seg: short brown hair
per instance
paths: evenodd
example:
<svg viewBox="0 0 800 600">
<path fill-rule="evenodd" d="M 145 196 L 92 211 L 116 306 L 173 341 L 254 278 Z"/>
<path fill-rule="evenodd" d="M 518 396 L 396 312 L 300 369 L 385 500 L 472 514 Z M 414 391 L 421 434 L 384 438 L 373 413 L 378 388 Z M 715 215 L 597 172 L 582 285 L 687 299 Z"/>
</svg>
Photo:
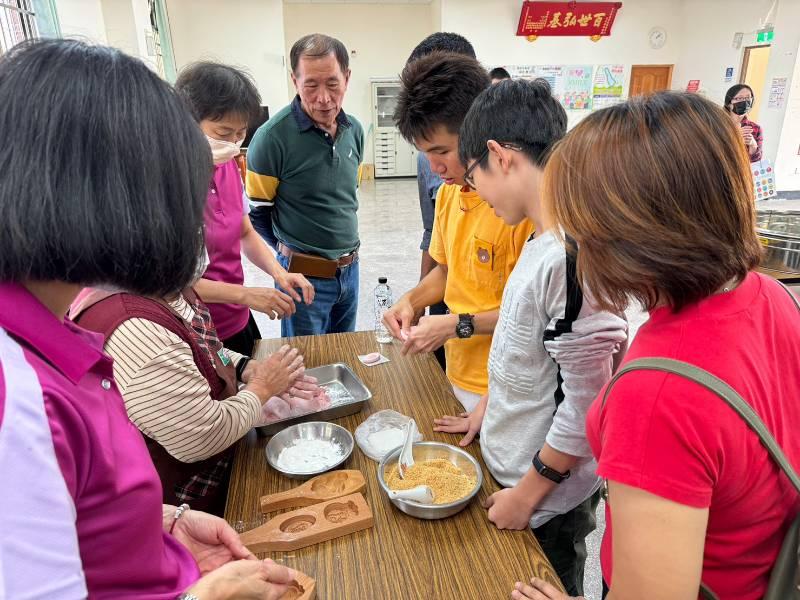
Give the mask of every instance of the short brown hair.
<svg viewBox="0 0 800 600">
<path fill-rule="evenodd" d="M 293 74 L 297 75 L 297 71 L 300 59 L 304 56 L 312 58 L 321 58 L 333 53 L 343 73 L 346 74 L 349 69 L 349 55 L 347 49 L 341 41 L 328 35 L 317 33 L 304 36 L 295 42 L 290 51 L 290 63 Z"/>
<path fill-rule="evenodd" d="M 491 84 L 488 72 L 475 58 L 452 52 L 436 51 L 428 55 L 407 63 L 401 74 L 401 87 L 394 117 L 401 135 L 411 143 L 416 139 L 426 139 L 437 126 L 445 126 L 449 132 L 457 134 L 466 115 L 477 96 Z"/>
<path fill-rule="evenodd" d="M 762 251 L 755 232 L 755 209 L 749 161 L 740 133 L 722 109 L 696 94 L 666 92 L 644 97 L 592 113 L 573 129 L 554 151 L 545 170 L 544 189 L 558 223 L 578 242 L 578 272 L 603 308 L 620 311 L 627 307 L 630 296 L 640 301 L 649 310 L 664 303 L 677 311 L 717 292 L 730 278 L 742 278 L 759 264 Z"/>
</svg>

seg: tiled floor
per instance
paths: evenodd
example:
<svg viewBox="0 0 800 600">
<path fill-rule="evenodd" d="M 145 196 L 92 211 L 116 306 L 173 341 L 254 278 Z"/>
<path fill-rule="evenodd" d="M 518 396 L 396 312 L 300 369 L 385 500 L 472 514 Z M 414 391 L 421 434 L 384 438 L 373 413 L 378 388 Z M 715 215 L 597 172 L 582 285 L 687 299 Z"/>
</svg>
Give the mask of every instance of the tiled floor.
<svg viewBox="0 0 800 600">
<path fill-rule="evenodd" d="M 418 201 L 416 179 L 364 181 L 360 193 L 359 223 L 362 243 L 360 269 L 360 299 L 357 323 L 357 329 L 364 330 L 374 327 L 372 296 L 378 277 L 387 276 L 396 299 L 415 285 L 419 278 L 420 245 L 422 228 Z M 601 587 L 599 563 L 599 543 L 605 523 L 603 503 L 598 510 L 598 528 L 589 539 L 589 554 L 585 576 L 586 586 L 585 595 L 588 600 L 599 600 Z M 245 275 L 247 285 L 272 286 L 271 278 L 251 265 L 246 264 Z M 280 327 L 278 321 L 270 321 L 262 315 L 256 315 L 263 337 L 279 337 Z M 632 333 L 645 321 L 645 315 L 639 311 L 632 310 L 628 315 Z"/>
</svg>

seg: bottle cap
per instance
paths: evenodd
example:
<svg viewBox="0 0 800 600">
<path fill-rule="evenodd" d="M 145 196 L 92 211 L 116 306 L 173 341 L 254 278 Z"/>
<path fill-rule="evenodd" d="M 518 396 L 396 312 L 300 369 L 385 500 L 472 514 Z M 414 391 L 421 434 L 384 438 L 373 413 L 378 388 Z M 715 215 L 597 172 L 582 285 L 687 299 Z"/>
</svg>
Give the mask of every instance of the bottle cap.
<svg viewBox="0 0 800 600">
<path fill-rule="evenodd" d="M 381 284 L 386 284 L 388 281 L 389 280 L 385 277 L 379 277 L 378 279 L 378 283 Z"/>
</svg>

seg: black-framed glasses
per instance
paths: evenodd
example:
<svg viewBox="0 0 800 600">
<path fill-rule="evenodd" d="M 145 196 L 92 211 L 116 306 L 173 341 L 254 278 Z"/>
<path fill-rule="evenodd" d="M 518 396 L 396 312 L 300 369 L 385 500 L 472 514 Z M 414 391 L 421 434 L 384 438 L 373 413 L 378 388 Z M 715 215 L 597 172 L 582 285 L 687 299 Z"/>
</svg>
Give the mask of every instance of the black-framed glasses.
<svg viewBox="0 0 800 600">
<path fill-rule="evenodd" d="M 488 157 L 489 152 L 488 144 L 481 154 L 467 169 L 464 174 L 463 178 L 466 184 L 472 188 L 476 189 L 472 175 L 479 164 L 483 162 Z M 504 148 L 519 152 L 523 150 L 521 146 L 516 144 L 505 142 L 498 142 L 498 145 Z"/>
</svg>

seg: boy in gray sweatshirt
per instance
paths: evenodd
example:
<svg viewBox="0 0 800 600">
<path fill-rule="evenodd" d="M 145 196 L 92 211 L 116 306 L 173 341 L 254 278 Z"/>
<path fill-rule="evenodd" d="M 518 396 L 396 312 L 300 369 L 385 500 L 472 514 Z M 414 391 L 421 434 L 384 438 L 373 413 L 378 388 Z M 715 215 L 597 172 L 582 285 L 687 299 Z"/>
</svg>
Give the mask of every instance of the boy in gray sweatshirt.
<svg viewBox="0 0 800 600">
<path fill-rule="evenodd" d="M 505 80 L 484 91 L 473 103 L 460 131 L 460 156 L 467 169 L 465 180 L 510 225 L 529 218 L 536 226 L 505 286 L 498 324 L 494 333 L 488 366 L 489 390 L 473 412 L 459 417 L 446 416 L 436 421 L 435 431 L 467 432 L 460 445 L 467 445 L 480 430 L 482 455 L 491 473 L 504 488 L 487 499 L 488 517 L 500 529 L 522 529 L 530 525 L 570 596 L 582 595 L 586 537 L 595 527 L 594 511 L 601 482 L 584 432 L 587 409 L 611 375 L 613 356 L 627 340 L 627 322 L 621 317 L 595 308 L 588 292 L 580 286 L 576 275 L 575 250 L 553 222 L 540 191 L 547 151 L 566 133 L 567 116 L 545 81 Z"/>
</svg>

